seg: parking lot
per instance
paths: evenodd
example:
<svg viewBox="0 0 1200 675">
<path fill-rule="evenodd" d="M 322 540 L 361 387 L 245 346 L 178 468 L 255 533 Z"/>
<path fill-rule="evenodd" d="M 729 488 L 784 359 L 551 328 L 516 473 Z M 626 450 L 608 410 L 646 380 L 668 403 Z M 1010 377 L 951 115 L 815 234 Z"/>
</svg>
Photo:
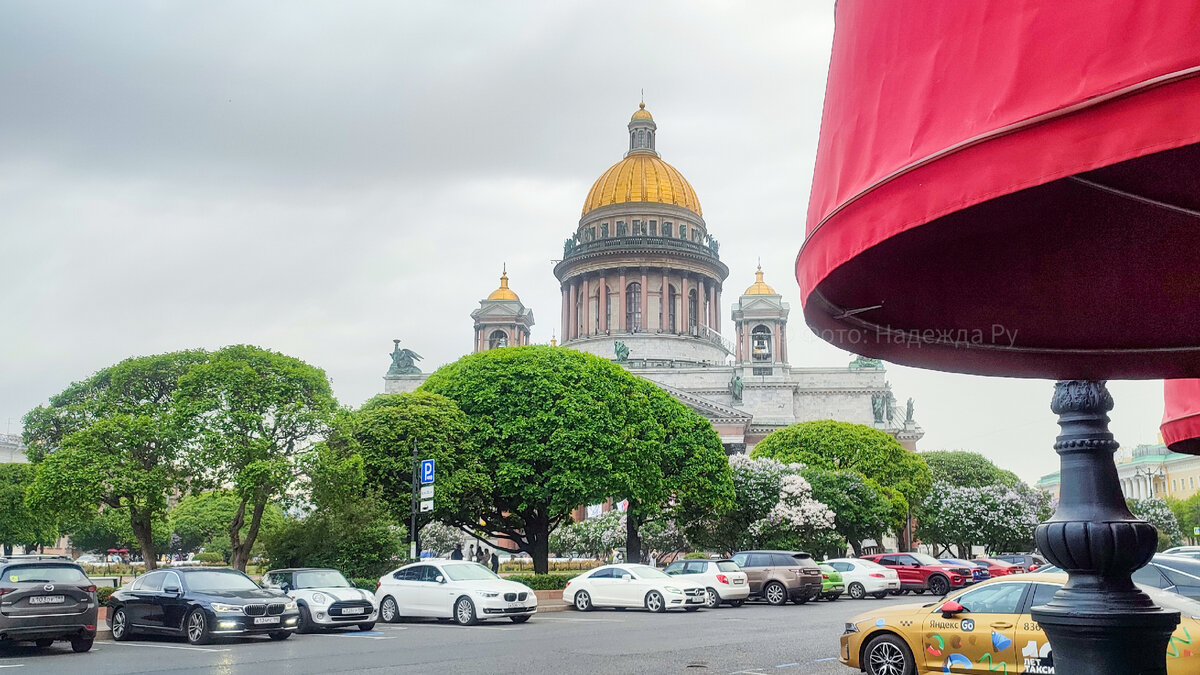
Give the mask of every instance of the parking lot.
<svg viewBox="0 0 1200 675">
<path fill-rule="evenodd" d="M 0 652 L 0 670 L 12 669 L 23 675 L 38 673 L 252 673 L 256 675 L 349 672 L 614 673 L 655 673 L 705 670 L 716 673 L 851 673 L 837 662 L 838 639 L 846 619 L 873 608 L 929 600 L 925 597 L 902 596 L 883 599 L 843 600 L 774 607 L 758 601 L 739 608 L 653 614 L 640 610 L 542 613 L 523 626 L 500 620 L 469 628 L 426 620 L 377 625 L 375 631 L 298 635 L 279 643 L 264 638 L 230 640 L 203 647 L 189 646 L 183 639 L 151 638 L 125 642 L 97 641 L 91 653 L 74 654 L 66 642 L 41 652 L 26 644 Z"/>
</svg>

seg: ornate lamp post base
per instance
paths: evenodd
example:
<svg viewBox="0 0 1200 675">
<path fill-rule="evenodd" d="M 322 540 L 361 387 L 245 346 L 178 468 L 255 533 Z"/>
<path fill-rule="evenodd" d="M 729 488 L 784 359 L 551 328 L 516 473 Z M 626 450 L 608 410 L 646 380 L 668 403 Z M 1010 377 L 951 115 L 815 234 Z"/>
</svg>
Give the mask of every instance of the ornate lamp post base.
<svg viewBox="0 0 1200 675">
<path fill-rule="evenodd" d="M 1045 605 L 1032 608 L 1032 615 L 1049 637 L 1057 675 L 1145 675 L 1166 673 L 1166 650 L 1169 637 L 1179 620 L 1179 613 L 1163 610 L 1133 584 L 1130 574 L 1147 563 L 1156 551 L 1157 534 L 1152 525 L 1137 519 L 1128 511 L 1120 487 L 1113 456 L 1118 446 L 1108 428 L 1108 414 L 1114 403 L 1103 381 L 1066 380 L 1057 383 L 1050 408 L 1059 415 L 1061 431 L 1054 446 L 1061 459 L 1060 499 L 1055 515 L 1036 529 L 1035 538 L 1040 552 L 1070 575 L 1067 584 Z"/>
</svg>

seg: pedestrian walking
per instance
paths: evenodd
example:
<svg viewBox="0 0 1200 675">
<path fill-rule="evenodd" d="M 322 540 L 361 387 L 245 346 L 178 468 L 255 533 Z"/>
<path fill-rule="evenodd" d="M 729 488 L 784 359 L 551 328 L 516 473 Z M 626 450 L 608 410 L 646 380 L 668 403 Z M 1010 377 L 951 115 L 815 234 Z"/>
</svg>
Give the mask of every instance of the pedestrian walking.
<svg viewBox="0 0 1200 675">
<path fill-rule="evenodd" d="M 451 560 L 463 560 L 463 553 L 461 543 L 456 544 L 450 556 Z"/>
<path fill-rule="evenodd" d="M 476 562 L 486 565 L 488 560 L 487 549 L 481 546 L 478 551 L 478 557 Z"/>
<path fill-rule="evenodd" d="M 499 570 L 499 559 L 497 554 L 494 550 L 491 555 L 490 562 L 492 571 L 498 574 Z"/>
<path fill-rule="evenodd" d="M 466 560 L 471 561 L 477 561 L 477 555 L 474 544 L 470 544 L 468 550 Z"/>
</svg>

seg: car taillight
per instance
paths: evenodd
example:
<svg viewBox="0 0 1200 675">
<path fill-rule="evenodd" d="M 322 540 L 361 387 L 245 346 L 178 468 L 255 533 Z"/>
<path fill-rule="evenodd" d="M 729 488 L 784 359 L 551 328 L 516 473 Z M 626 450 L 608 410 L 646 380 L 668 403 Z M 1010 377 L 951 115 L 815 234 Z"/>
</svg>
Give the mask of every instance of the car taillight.
<svg viewBox="0 0 1200 675">
<path fill-rule="evenodd" d="M 719 583 L 726 584 L 730 583 L 727 576 L 723 574 L 717 574 L 716 577 Z"/>
<path fill-rule="evenodd" d="M 1040 567 L 1039 565 L 1031 565 L 1029 569 L 1030 572 L 1034 571 Z"/>
<path fill-rule="evenodd" d="M 94 592 L 97 590 L 97 586 L 93 585 L 88 585 L 90 586 L 83 587 L 82 590 L 89 593 Z"/>
<path fill-rule="evenodd" d="M 802 574 L 802 569 L 790 569 L 788 570 L 798 575 Z"/>
<path fill-rule="evenodd" d="M 869 576 L 875 578 L 884 578 L 885 576 L 884 574 L 880 573 L 870 573 Z"/>
<path fill-rule="evenodd" d="M 16 588 L 8 587 L 0 587 L 0 596 L 12 592 L 16 590 Z"/>
<path fill-rule="evenodd" d="M 381 581 L 377 581 L 376 591 L 378 591 L 381 586 Z"/>
<path fill-rule="evenodd" d="M 564 588 L 569 586 L 570 585 L 572 580 L 567 580 L 565 585 Z"/>
</svg>

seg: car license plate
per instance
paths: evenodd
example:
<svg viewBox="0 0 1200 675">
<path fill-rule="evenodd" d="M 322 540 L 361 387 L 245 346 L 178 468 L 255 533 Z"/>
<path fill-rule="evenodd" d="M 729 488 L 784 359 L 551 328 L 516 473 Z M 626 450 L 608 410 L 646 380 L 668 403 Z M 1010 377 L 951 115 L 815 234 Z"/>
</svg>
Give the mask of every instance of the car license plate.
<svg viewBox="0 0 1200 675">
<path fill-rule="evenodd" d="M 271 624 L 278 624 L 281 618 L 277 616 L 269 616 L 267 617 L 254 617 L 254 625 Z"/>
<path fill-rule="evenodd" d="M 744 583 L 743 580 L 739 579 L 735 579 L 734 582 L 735 585 L 739 585 Z"/>
<path fill-rule="evenodd" d="M 357 607 L 350 608 L 341 608 L 341 614 L 345 615 L 350 614 L 360 614 L 365 612 L 365 608 Z"/>
<path fill-rule="evenodd" d="M 31 596 L 29 599 L 29 604 L 56 604 L 65 602 L 65 595 L 45 595 L 43 596 Z"/>
<path fill-rule="evenodd" d="M 512 602 L 507 604 L 508 609 L 522 608 L 524 604 L 517 602 Z"/>
</svg>

